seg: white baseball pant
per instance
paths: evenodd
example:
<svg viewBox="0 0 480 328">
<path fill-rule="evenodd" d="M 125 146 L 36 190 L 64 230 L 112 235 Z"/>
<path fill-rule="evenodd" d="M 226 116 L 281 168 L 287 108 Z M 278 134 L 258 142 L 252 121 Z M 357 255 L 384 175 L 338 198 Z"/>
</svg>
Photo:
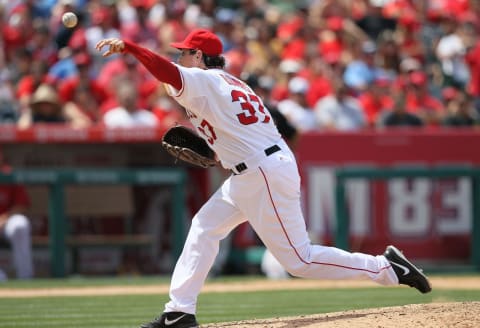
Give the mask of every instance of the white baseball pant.
<svg viewBox="0 0 480 328">
<path fill-rule="evenodd" d="M 398 279 L 386 258 L 382 255 L 374 256 L 361 253 L 350 253 L 337 248 L 311 244 L 301 209 L 300 194 L 300 178 L 294 156 L 285 144 L 280 143 L 282 150 L 264 158 L 258 167 L 248 170 L 241 174 L 230 176 L 194 217 L 181 255 L 173 272 L 170 290 L 170 300 L 165 306 L 165 312 L 177 311 L 195 314 L 197 298 L 219 249 L 219 242 L 234 228 L 247 219 L 265 245 L 289 273 L 298 277 L 318 279 L 369 279 L 384 285 L 398 285 Z"/>
<path fill-rule="evenodd" d="M 23 215 L 19 214 L 15 214 L 8 219 L 4 227 L 4 234 L 11 246 L 13 262 L 17 278 L 22 279 L 28 279 L 33 277 L 32 249 L 31 246 L 31 229 L 29 220 Z"/>
</svg>

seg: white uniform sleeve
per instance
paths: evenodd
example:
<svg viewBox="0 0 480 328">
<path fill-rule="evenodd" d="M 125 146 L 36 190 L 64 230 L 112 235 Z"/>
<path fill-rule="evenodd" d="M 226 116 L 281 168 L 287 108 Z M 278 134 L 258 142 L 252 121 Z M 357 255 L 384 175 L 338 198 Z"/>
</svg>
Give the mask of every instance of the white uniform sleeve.
<svg viewBox="0 0 480 328">
<path fill-rule="evenodd" d="M 214 94 L 207 91 L 211 87 L 213 82 L 207 70 L 205 70 L 198 68 L 188 68 L 175 64 L 178 68 L 182 79 L 182 89 L 178 90 L 169 84 L 165 84 L 167 93 L 171 96 L 183 106 L 192 110 L 198 114 L 202 113 L 206 103 L 206 98 L 208 94 Z"/>
</svg>

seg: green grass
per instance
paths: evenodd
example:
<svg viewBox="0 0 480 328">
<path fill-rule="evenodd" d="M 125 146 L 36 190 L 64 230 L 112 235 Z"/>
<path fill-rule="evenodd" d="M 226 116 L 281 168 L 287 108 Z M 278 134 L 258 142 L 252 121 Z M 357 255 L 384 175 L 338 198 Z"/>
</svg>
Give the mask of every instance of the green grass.
<svg viewBox="0 0 480 328">
<path fill-rule="evenodd" d="M 68 288 L 78 287 L 111 286 L 127 286 L 140 285 L 142 286 L 149 285 L 168 284 L 170 281 L 170 277 L 158 276 L 132 277 L 127 276 L 123 277 L 91 277 L 73 276 L 68 278 L 50 279 L 46 279 L 38 278 L 30 280 L 10 280 L 6 283 L 0 283 L 0 290 L 8 288 L 24 289 L 49 288 L 65 287 Z"/>
<path fill-rule="evenodd" d="M 435 290 L 431 293 L 423 295 L 410 288 L 385 288 L 320 289 L 289 291 L 269 291 L 242 293 L 205 293 L 200 296 L 198 306 L 198 320 L 202 323 L 207 323 L 271 317 L 301 315 L 367 308 L 402 305 L 416 303 L 428 303 L 436 301 L 480 301 L 480 290 Z M 162 312 L 164 303 L 168 300 L 168 295 L 119 295 L 111 296 L 7 298 L 0 299 L 0 328 L 19 327 L 57 327 L 124 328 L 137 327 Z M 2 285 L 2 288 L 15 286 L 15 288 L 35 287 L 64 286 L 137 285 L 159 284 L 159 278 L 132 278 L 90 279 L 76 278 L 61 280 L 45 280 L 26 282 L 13 282 Z"/>
<path fill-rule="evenodd" d="M 163 284 L 169 284 L 170 280 L 170 276 L 158 276 L 152 275 L 150 276 L 130 276 L 108 277 L 103 276 L 99 277 L 81 276 L 73 276 L 66 278 L 58 278 L 54 279 L 48 278 L 38 278 L 31 280 L 10 280 L 5 283 L 0 283 L 0 290 L 13 288 L 20 289 L 50 288 L 65 287 L 81 287 L 104 286 L 143 286 Z M 265 276 L 252 275 L 247 276 L 224 276 L 213 279 L 215 282 L 244 281 L 249 281 L 263 279 Z"/>
</svg>

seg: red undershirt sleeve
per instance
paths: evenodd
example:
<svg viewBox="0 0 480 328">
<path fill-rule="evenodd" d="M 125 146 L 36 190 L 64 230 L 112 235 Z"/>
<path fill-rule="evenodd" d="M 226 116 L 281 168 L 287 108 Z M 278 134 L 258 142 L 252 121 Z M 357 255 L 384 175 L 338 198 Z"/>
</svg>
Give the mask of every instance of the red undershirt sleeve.
<svg viewBox="0 0 480 328">
<path fill-rule="evenodd" d="M 132 54 L 135 57 L 145 66 L 152 75 L 160 81 L 172 85 L 175 89 L 180 90 L 182 89 L 182 81 L 180 73 L 177 67 L 171 62 L 167 59 L 155 53 L 150 50 L 143 47 L 137 45 L 129 41 L 124 41 L 125 45 L 124 52 Z"/>
</svg>

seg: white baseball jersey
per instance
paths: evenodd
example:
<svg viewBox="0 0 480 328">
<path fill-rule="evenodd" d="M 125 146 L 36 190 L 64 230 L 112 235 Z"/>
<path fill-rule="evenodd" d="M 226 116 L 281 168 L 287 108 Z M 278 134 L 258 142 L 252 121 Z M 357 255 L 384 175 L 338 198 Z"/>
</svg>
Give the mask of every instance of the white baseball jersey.
<svg viewBox="0 0 480 328">
<path fill-rule="evenodd" d="M 307 231 L 300 204 L 300 178 L 294 155 L 281 137 L 262 102 L 247 85 L 221 70 L 213 69 L 185 68 L 178 65 L 183 81 L 182 91 L 167 87 L 169 92 L 188 112 L 191 122 L 216 153 L 225 168 L 233 169 L 243 162 L 246 168 L 231 175 L 194 216 L 182 253 L 176 264 L 172 277 L 170 289 L 170 300 L 165 306 L 165 312 L 182 312 L 195 314 L 198 295 L 219 250 L 219 241 L 224 238 L 239 224 L 248 221 L 264 244 L 288 272 L 299 277 L 327 279 L 367 278 L 382 284 L 397 284 L 398 280 L 386 257 L 355 253 L 351 253 L 335 248 L 311 244 Z M 274 151 L 265 151 L 275 145 Z"/>
<path fill-rule="evenodd" d="M 209 145 L 215 152 L 225 168 L 230 169 L 250 158 L 258 152 L 277 144 L 282 139 L 268 111 L 261 100 L 247 84 L 222 70 L 214 69 L 187 68 L 177 65 L 182 77 L 183 86 L 182 90 L 176 90 L 167 83 L 167 90 L 186 110 L 191 123 L 195 126 L 199 135 L 206 140 Z"/>
</svg>

